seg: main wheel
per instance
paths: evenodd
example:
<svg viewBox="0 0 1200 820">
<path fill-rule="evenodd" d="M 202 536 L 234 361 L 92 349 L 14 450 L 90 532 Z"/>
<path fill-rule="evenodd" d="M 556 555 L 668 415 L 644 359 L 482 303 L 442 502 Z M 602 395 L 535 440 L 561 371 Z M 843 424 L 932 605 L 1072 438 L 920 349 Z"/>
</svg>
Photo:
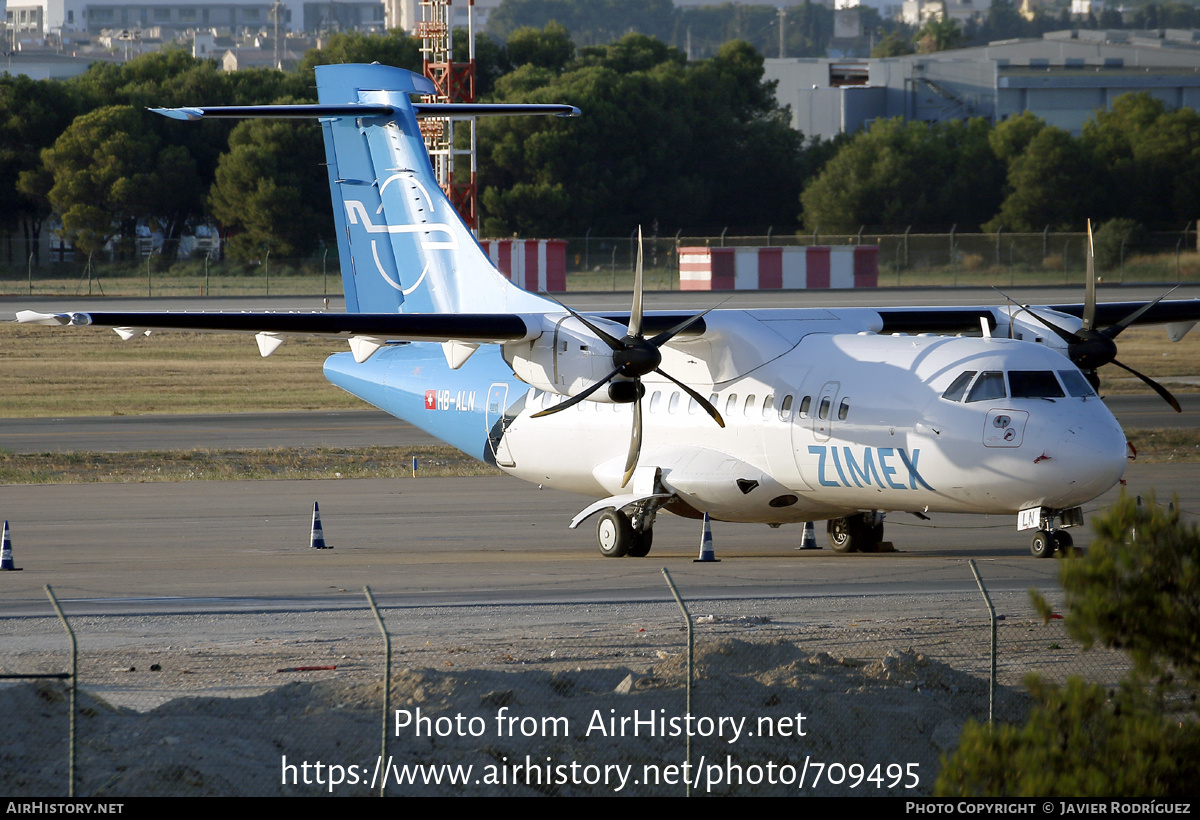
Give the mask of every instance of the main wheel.
<svg viewBox="0 0 1200 820">
<path fill-rule="evenodd" d="M 858 551 L 865 553 L 875 553 L 879 551 L 879 546 L 883 539 L 883 534 L 884 528 L 882 523 L 870 528 L 864 524 L 862 528 L 862 539 L 858 546 Z"/>
<path fill-rule="evenodd" d="M 633 540 L 628 551 L 628 556 L 639 558 L 645 557 L 649 552 L 651 548 L 653 539 L 653 529 L 651 528 L 641 532 L 634 532 Z"/>
<path fill-rule="evenodd" d="M 1031 554 L 1035 557 L 1042 558 L 1046 558 L 1052 556 L 1055 551 L 1055 541 L 1053 536 L 1049 533 L 1043 530 L 1039 530 L 1033 536 L 1031 540 L 1030 547 Z"/>
<path fill-rule="evenodd" d="M 1061 557 L 1070 557 L 1075 555 L 1075 553 L 1072 536 L 1065 530 L 1056 530 L 1053 534 L 1053 539 L 1056 549 Z"/>
<path fill-rule="evenodd" d="M 600 552 L 607 557 L 622 557 L 628 554 L 634 541 L 635 534 L 629 517 L 619 510 L 610 509 L 601 514 L 597 527 L 597 536 Z"/>
<path fill-rule="evenodd" d="M 859 523 L 858 516 L 844 518 L 832 519 L 828 521 L 827 530 L 829 541 L 834 552 L 841 553 L 847 553 L 855 551 L 862 542 L 862 528 Z"/>
</svg>

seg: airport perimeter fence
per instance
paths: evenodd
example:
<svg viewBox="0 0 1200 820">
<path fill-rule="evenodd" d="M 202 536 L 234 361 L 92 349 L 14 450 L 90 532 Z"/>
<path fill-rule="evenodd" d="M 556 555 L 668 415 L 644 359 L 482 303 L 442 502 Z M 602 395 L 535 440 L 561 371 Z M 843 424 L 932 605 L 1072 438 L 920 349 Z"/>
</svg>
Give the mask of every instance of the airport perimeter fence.
<svg viewBox="0 0 1200 820">
<path fill-rule="evenodd" d="M 1086 268 L 1086 234 L 1081 232 L 1015 232 L 920 234 L 864 231 L 846 234 L 688 235 L 644 236 L 645 289 L 677 290 L 679 286 L 678 251 L 681 247 L 763 247 L 865 244 L 879 246 L 879 287 L 956 286 L 1083 285 Z M 73 252 L 44 250 L 40 255 L 31 254 L 22 239 L 17 238 L 0 248 L 0 293 L 8 295 L 54 296 L 311 296 L 335 298 L 342 296 L 337 249 L 332 247 L 307 258 L 282 258 L 265 253 L 257 260 L 235 260 L 216 253 L 195 253 L 187 259 L 173 259 L 158 252 L 125 260 L 89 259 Z M 1098 273 L 1103 281 L 1120 284 L 1142 282 L 1180 283 L 1200 280 L 1197 230 L 1190 227 L 1181 231 L 1140 234 L 1136 241 L 1097 247 Z M 566 237 L 566 291 L 631 291 L 637 252 L 636 231 L 626 237 Z"/>
<path fill-rule="evenodd" d="M 1113 688 L 1129 668 L 1124 654 L 1099 648 L 1083 652 L 1067 637 L 1062 619 L 1042 623 L 1023 592 L 998 595 L 994 621 L 980 593 L 923 594 L 892 598 L 687 601 L 695 656 L 690 676 L 687 621 L 665 586 L 662 602 L 454 608 L 384 607 L 380 613 L 390 635 L 390 668 L 378 625 L 365 604 L 336 611 L 69 617 L 80 644 L 74 795 L 97 798 L 168 795 L 364 795 L 380 793 L 379 770 L 387 772 L 385 795 L 708 794 L 927 795 L 967 720 L 1021 722 L 1031 702 L 1022 681 L 1032 672 L 1060 684 L 1072 675 Z M 67 795 L 69 781 L 69 685 L 61 681 L 6 682 L 0 690 L 0 792 L 10 797 Z M 57 673 L 70 668 L 70 649 L 57 618 L 8 618 L 0 648 L 0 672 Z M 384 670 L 390 674 L 390 696 L 384 704 Z M 991 653 L 991 624 L 996 624 L 997 652 Z M 994 703 L 987 682 L 995 664 Z"/>
</svg>

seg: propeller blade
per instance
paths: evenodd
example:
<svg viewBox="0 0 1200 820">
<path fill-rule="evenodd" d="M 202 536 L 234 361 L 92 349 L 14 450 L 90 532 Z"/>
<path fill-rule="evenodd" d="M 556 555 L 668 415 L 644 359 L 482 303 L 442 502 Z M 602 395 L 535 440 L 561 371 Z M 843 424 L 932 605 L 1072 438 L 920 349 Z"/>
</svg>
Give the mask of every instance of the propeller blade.
<svg viewBox="0 0 1200 820">
<path fill-rule="evenodd" d="M 638 231 L 638 238 L 633 300 L 628 329 L 628 337 L 640 337 L 642 330 L 643 309 L 642 304 L 643 280 L 643 247 L 641 227 L 639 224 Z"/>
<path fill-rule="evenodd" d="M 1182 411 L 1180 404 L 1170 392 L 1164 387 L 1149 377 L 1114 359 L 1111 363 L 1123 369 L 1136 376 L 1153 389 L 1177 412 L 1181 413 Z"/>
<path fill-rule="evenodd" d="M 669 380 L 681 388 L 703 408 L 716 422 L 720 427 L 724 428 L 725 424 L 718 410 L 706 399 L 696 391 L 664 371 L 660 368 L 656 368 L 655 372 Z"/>
<path fill-rule="evenodd" d="M 623 489 L 630 480 L 639 460 L 642 438 L 642 428 L 641 399 L 639 398 L 633 405 L 633 424 L 630 448 L 627 458 L 626 467 L 621 485 Z"/>
<path fill-rule="evenodd" d="M 1096 308 L 1096 280 L 1094 246 L 1090 218 L 1087 222 L 1087 236 L 1088 242 L 1087 251 L 1087 273 L 1084 310 L 1082 320 L 1082 329 L 1086 331 L 1092 330 L 1094 325 Z"/>
<path fill-rule="evenodd" d="M 550 415 L 567 409 L 587 399 L 590 395 L 609 382 L 618 374 L 620 369 L 614 370 L 603 379 L 593 384 L 578 394 L 563 402 L 555 406 L 531 415 L 530 418 L 538 418 Z"/>
<path fill-rule="evenodd" d="M 587 319 L 579 313 L 560 301 L 543 290 L 541 294 L 569 312 L 572 316 L 576 318 L 613 350 L 622 350 L 625 346 L 617 339 Z"/>
<path fill-rule="evenodd" d="M 1179 287 L 1179 285 L 1177 285 L 1153 301 L 1144 305 L 1118 322 L 1101 331 L 1108 338 L 1113 339 L 1131 324 L 1147 311 Z"/>
<path fill-rule="evenodd" d="M 661 333 L 650 339 L 650 343 L 656 347 L 660 347 L 677 335 L 681 333 L 708 313 L 720 307 L 729 301 L 733 297 L 729 297 L 717 304 L 689 318 L 675 326 Z"/>
</svg>

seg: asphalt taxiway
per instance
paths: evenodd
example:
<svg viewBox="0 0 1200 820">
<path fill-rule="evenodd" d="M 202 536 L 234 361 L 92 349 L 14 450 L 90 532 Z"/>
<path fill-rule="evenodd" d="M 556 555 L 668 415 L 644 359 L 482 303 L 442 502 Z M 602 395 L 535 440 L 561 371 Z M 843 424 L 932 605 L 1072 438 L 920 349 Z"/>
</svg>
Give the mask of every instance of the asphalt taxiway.
<svg viewBox="0 0 1200 820">
<path fill-rule="evenodd" d="M 715 523 L 714 538 L 720 564 L 694 564 L 701 536 L 698 522 L 662 515 L 655 529 L 655 546 L 647 559 L 600 557 L 591 523 L 569 531 L 566 523 L 589 499 L 532 486 L 508 477 L 293 481 L 232 481 L 67 485 L 11 485 L 0 487 L 0 517 L 10 518 L 18 573 L 0 573 L 0 616 L 46 613 L 43 586 L 50 583 L 61 598 L 76 600 L 73 611 L 128 612 L 337 608 L 359 595 L 367 584 L 390 606 L 460 604 L 658 600 L 665 594 L 660 569 L 665 566 L 693 598 L 816 597 L 961 592 L 976 588 L 966 560 L 976 558 L 992 591 L 1056 587 L 1056 561 L 1029 556 L 1027 534 L 1015 532 L 1013 516 L 940 515 L 925 523 L 903 513 L 889 515 L 886 535 L 899 552 L 873 555 L 834 555 L 829 549 L 798 551 L 802 528 Z M 1176 494 L 1183 510 L 1200 510 L 1200 464 L 1132 465 L 1126 475 L 1129 492 L 1166 501 Z M 330 551 L 308 549 L 312 502 L 319 500 Z M 1116 488 L 1086 507 L 1088 513 L 1106 507 L 1118 496 Z M 1090 531 L 1076 531 L 1082 544 Z"/>
</svg>

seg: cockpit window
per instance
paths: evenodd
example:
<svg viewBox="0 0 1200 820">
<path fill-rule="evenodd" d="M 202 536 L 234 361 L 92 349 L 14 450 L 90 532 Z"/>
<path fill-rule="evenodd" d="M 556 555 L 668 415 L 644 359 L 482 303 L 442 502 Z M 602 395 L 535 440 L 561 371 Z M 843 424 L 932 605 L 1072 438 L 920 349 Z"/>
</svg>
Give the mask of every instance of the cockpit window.
<svg viewBox="0 0 1200 820">
<path fill-rule="evenodd" d="M 1066 388 L 1068 393 L 1071 397 L 1094 397 L 1095 393 L 1085 376 L 1079 370 L 1061 370 L 1058 374 Z"/>
<path fill-rule="evenodd" d="M 1060 398 L 1065 395 L 1053 372 L 1049 371 L 1010 371 L 1008 375 L 1012 398 Z"/>
<path fill-rule="evenodd" d="M 952 401 L 957 402 L 961 400 L 972 378 L 976 375 L 977 371 L 967 371 L 960 374 L 951 384 L 942 395 L 942 398 Z"/>
<path fill-rule="evenodd" d="M 986 371 L 981 374 L 971 389 L 966 400 L 968 403 L 994 399 L 1005 398 L 1006 394 L 1003 373 L 999 371 Z"/>
</svg>

